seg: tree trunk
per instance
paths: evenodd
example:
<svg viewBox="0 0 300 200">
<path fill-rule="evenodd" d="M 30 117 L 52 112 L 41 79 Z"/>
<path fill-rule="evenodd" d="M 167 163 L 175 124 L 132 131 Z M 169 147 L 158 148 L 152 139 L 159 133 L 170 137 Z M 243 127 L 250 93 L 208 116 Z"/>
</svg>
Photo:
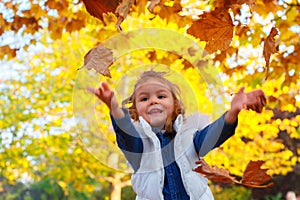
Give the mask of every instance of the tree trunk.
<svg viewBox="0 0 300 200">
<path fill-rule="evenodd" d="M 110 199 L 113 200 L 121 200 L 122 183 L 122 177 L 124 177 L 120 174 L 116 173 L 115 175 L 114 173 L 113 179 L 111 181 L 112 189 L 110 195 Z"/>
</svg>

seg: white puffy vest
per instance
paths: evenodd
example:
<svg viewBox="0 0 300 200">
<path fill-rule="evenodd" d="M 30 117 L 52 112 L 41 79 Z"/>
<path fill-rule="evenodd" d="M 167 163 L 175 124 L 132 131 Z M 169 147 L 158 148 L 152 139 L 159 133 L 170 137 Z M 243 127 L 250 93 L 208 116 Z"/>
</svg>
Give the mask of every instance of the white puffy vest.
<svg viewBox="0 0 300 200">
<path fill-rule="evenodd" d="M 199 159 L 193 143 L 193 137 L 196 131 L 204 128 L 209 122 L 209 118 L 207 115 L 197 114 L 199 113 L 187 117 L 187 120 L 183 121 L 183 117 L 179 114 L 174 124 L 174 128 L 177 132 L 174 145 L 175 160 L 180 169 L 182 180 L 186 191 L 190 197 L 191 200 L 214 200 L 213 196 L 207 184 L 207 179 L 202 176 L 198 173 L 191 170 L 196 167 L 195 162 Z M 162 192 L 164 183 L 164 168 L 160 142 L 156 135 L 152 130 L 151 126 L 140 116 L 139 122 L 134 123 L 136 129 L 141 135 L 143 143 L 143 154 L 141 159 L 140 168 L 133 174 L 131 179 L 133 188 L 137 195 L 136 200 L 163 200 L 163 196 Z"/>
</svg>

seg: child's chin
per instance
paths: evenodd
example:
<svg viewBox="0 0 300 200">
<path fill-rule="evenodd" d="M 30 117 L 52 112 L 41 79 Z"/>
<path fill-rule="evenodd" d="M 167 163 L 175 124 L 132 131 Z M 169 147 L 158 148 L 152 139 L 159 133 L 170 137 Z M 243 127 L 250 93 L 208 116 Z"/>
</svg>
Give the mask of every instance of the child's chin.
<svg viewBox="0 0 300 200">
<path fill-rule="evenodd" d="M 149 124 L 153 127 L 160 128 L 164 127 L 165 121 L 166 120 L 162 121 L 153 121 Z"/>
</svg>

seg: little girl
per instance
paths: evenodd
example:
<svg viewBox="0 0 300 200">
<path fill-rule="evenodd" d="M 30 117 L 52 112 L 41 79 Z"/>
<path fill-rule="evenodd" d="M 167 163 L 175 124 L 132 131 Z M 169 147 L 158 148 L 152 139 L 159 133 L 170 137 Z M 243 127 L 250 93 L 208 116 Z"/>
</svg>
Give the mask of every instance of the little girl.
<svg viewBox="0 0 300 200">
<path fill-rule="evenodd" d="M 98 89 L 87 88 L 109 107 L 111 114 L 112 123 L 115 131 L 118 145 L 124 154 L 134 171 L 131 179 L 133 188 L 137 195 L 136 199 L 141 200 L 173 200 L 177 199 L 184 200 L 210 200 L 214 199 L 206 179 L 192 169 L 196 167 L 195 162 L 205 155 L 211 150 L 218 147 L 234 134 L 237 123 L 238 114 L 243 109 L 251 109 L 257 112 L 261 112 L 266 102 L 263 91 L 258 90 L 248 93 L 244 93 L 243 88 L 233 97 L 230 110 L 226 111 L 219 119 L 208 125 L 208 117 L 200 114 L 194 114 L 185 118 L 183 104 L 181 100 L 179 88 L 164 77 L 165 73 L 152 71 L 145 71 L 135 85 L 133 94 L 123 102 L 123 106 L 120 107 L 113 92 L 106 83 L 102 83 Z M 124 105 L 129 103 L 131 104 L 127 110 Z"/>
</svg>

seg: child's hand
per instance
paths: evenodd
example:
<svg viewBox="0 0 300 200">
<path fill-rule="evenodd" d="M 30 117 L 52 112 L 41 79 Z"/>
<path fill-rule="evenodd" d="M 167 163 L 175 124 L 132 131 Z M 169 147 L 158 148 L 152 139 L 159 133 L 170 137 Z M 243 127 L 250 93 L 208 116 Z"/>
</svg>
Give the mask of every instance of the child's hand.
<svg viewBox="0 0 300 200">
<path fill-rule="evenodd" d="M 231 109 L 237 113 L 239 113 L 242 109 L 246 109 L 248 110 L 250 109 L 256 112 L 261 113 L 266 103 L 266 98 L 263 91 L 261 90 L 255 90 L 251 92 L 247 93 L 244 93 L 244 87 L 243 87 L 238 91 L 240 92 L 236 93 L 231 103 Z"/>
<path fill-rule="evenodd" d="M 110 111 L 111 110 L 115 109 L 119 107 L 115 97 L 114 93 L 109 87 L 107 84 L 107 83 L 104 82 L 100 84 L 99 88 L 95 89 L 90 87 L 87 87 L 87 90 L 92 93 L 94 94 L 109 107 Z"/>
<path fill-rule="evenodd" d="M 261 113 L 263 109 L 263 108 L 266 104 L 266 98 L 263 91 L 261 90 L 254 90 L 254 91 L 247 93 L 246 92 L 247 100 L 246 105 L 246 109 L 251 109 L 256 112 Z"/>
<path fill-rule="evenodd" d="M 251 92 L 247 93 L 244 93 L 244 87 L 242 87 L 235 95 L 231 102 L 231 108 L 227 113 L 225 117 L 225 120 L 229 123 L 234 123 L 236 120 L 239 113 L 242 109 L 246 109 L 248 110 L 250 109 L 256 112 L 261 113 L 266 103 L 266 98 L 263 91 L 261 90 L 255 90 Z"/>
</svg>

